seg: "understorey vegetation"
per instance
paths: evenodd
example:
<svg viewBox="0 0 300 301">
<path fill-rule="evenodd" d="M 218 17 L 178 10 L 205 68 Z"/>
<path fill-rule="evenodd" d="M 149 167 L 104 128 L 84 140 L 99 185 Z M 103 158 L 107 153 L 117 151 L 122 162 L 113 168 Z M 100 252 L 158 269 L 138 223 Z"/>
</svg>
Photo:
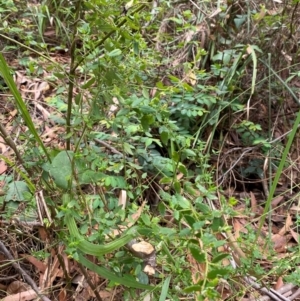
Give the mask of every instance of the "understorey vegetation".
<svg viewBox="0 0 300 301">
<path fill-rule="evenodd" d="M 1 114 L 0 131 L 0 299 L 8 301 L 16 298 L 50 300 L 159 300 L 291 300 L 296 299 L 300 290 L 299 277 L 299 147 L 299 22 L 298 1 L 150 1 L 128 1 L 84 0 L 0 1 L 0 48 L 0 110 Z"/>
</svg>

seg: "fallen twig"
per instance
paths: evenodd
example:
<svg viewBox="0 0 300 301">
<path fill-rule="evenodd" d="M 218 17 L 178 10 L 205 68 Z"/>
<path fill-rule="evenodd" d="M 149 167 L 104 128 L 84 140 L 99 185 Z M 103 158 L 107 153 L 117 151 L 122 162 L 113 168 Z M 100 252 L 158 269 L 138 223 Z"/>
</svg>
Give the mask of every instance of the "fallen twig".
<svg viewBox="0 0 300 301">
<path fill-rule="evenodd" d="M 33 280 L 27 273 L 26 271 L 21 268 L 19 264 L 18 264 L 5 246 L 2 242 L 1 240 L 0 243 L 0 252 L 1 252 L 5 255 L 7 259 L 11 261 L 11 264 L 14 268 L 26 281 L 32 288 L 37 295 L 44 301 L 51 301 L 50 299 L 40 293 L 39 289 Z"/>
</svg>

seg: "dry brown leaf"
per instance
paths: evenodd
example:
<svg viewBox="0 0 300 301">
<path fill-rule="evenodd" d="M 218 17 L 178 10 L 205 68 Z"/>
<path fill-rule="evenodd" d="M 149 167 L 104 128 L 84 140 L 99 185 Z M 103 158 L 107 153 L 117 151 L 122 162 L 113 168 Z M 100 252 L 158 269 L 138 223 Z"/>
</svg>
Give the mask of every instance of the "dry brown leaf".
<svg viewBox="0 0 300 301">
<path fill-rule="evenodd" d="M 283 236 L 284 235 L 288 232 L 289 232 L 290 228 L 293 224 L 292 219 L 290 215 L 291 214 L 287 214 L 287 216 L 285 224 L 281 229 L 278 234 Z"/>
<path fill-rule="evenodd" d="M 59 293 L 58 297 L 59 301 L 66 301 L 67 299 L 67 292 L 65 288 L 62 288 Z"/>
<path fill-rule="evenodd" d="M 250 191 L 250 195 L 251 209 L 253 213 L 256 213 L 257 211 L 257 201 L 255 196 L 252 191 Z"/>
<path fill-rule="evenodd" d="M 2 154 L 6 152 L 7 151 L 7 147 L 5 142 L 3 138 L 0 136 L 0 153 Z"/>
<path fill-rule="evenodd" d="M 11 295 L 14 294 L 27 291 L 29 288 L 30 290 L 30 286 L 27 284 L 18 280 L 17 280 L 10 283 L 7 288 L 7 294 Z"/>
<path fill-rule="evenodd" d="M 291 235 L 287 235 L 283 236 L 279 234 L 276 234 L 272 236 L 272 240 L 274 244 L 274 248 L 278 254 L 279 253 L 285 252 L 289 241 L 292 237 Z"/>
<path fill-rule="evenodd" d="M 43 241 L 47 241 L 48 237 L 48 234 L 44 227 L 39 227 L 38 230 L 39 234 L 39 238 Z"/>
<path fill-rule="evenodd" d="M 245 222 L 246 224 L 245 220 L 241 219 L 238 219 L 234 218 L 232 224 L 233 222 L 234 236 L 235 240 L 237 240 L 240 236 L 241 231 L 243 233 L 247 233 L 247 231 L 245 227 L 244 227 Z M 243 221 L 244 223 L 242 223 Z"/>
<path fill-rule="evenodd" d="M 44 273 L 47 267 L 44 263 L 32 256 L 24 254 L 20 254 L 21 257 L 24 258 L 38 269 L 38 271 L 42 272 Z"/>
<path fill-rule="evenodd" d="M 299 234 L 292 229 L 290 229 L 290 232 L 292 236 L 297 243 L 299 243 Z"/>
<path fill-rule="evenodd" d="M 8 168 L 5 162 L 4 161 L 0 161 L 0 175 L 2 175 L 5 171 L 6 173 L 7 168 Z"/>
<path fill-rule="evenodd" d="M 271 207 L 273 208 L 277 207 L 277 205 L 285 198 L 282 196 L 278 196 L 272 200 L 271 203 Z"/>
<path fill-rule="evenodd" d="M 291 214 L 299 214 L 300 212 L 300 207 L 296 205 L 293 205 L 289 210 Z"/>
<path fill-rule="evenodd" d="M 274 288 L 276 290 L 281 289 L 279 288 L 283 287 L 284 283 L 282 277 L 280 276 L 277 280 L 275 285 Z"/>
<path fill-rule="evenodd" d="M 31 290 L 30 290 L 23 292 L 8 296 L 2 299 L 2 301 L 29 301 L 34 299 L 38 296 L 37 295 L 32 288 Z"/>
</svg>

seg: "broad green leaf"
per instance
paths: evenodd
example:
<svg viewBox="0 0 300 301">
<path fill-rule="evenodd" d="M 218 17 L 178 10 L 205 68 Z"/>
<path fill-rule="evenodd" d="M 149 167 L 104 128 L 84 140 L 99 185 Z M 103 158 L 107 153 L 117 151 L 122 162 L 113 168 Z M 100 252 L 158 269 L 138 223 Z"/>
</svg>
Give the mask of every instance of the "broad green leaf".
<svg viewBox="0 0 300 301">
<path fill-rule="evenodd" d="M 24 193 L 27 192 L 28 194 L 29 190 L 28 185 L 23 181 L 13 181 L 12 183 L 8 184 L 8 189 L 5 197 L 5 201 L 24 201 Z"/>
<path fill-rule="evenodd" d="M 71 184 L 70 182 L 72 178 L 72 161 L 74 156 L 74 152 L 72 151 L 62 151 L 54 158 L 49 171 L 50 175 L 53 177 L 55 184 L 59 187 L 63 189 L 67 189 L 69 188 Z"/>
</svg>

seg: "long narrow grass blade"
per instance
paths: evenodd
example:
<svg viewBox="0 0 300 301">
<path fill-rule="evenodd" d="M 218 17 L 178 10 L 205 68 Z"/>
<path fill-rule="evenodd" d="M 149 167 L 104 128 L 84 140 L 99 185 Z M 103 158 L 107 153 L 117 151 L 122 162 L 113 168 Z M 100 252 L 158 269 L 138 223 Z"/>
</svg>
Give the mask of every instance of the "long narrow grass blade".
<svg viewBox="0 0 300 301">
<path fill-rule="evenodd" d="M 96 273 L 102 277 L 117 284 L 125 285 L 125 286 L 134 288 L 139 289 L 149 290 L 153 290 L 155 288 L 152 286 L 140 283 L 134 280 L 123 277 L 118 276 L 106 269 L 102 267 L 100 267 L 96 265 L 92 262 L 87 259 L 81 254 L 79 254 L 79 258 L 78 258 L 80 263 L 92 271 Z"/>
<path fill-rule="evenodd" d="M 168 276 L 165 280 L 163 285 L 162 288 L 161 294 L 159 300 L 160 301 L 165 301 L 166 299 L 169 288 L 170 280 L 171 280 L 171 276 Z"/>
<path fill-rule="evenodd" d="M 289 135 L 288 141 L 283 153 L 282 157 L 274 178 L 270 191 L 269 195 L 267 199 L 262 217 L 259 224 L 259 228 L 256 235 L 256 242 L 260 234 L 261 230 L 261 229 L 265 221 L 267 215 L 271 207 L 271 202 L 272 200 L 283 169 L 290 149 L 296 133 L 299 125 L 300 123 L 300 110 L 297 115 L 296 119 L 291 132 Z M 276 78 L 283 84 L 295 101 L 299 104 L 299 100 L 293 91 L 281 78 L 271 67 L 271 66 L 262 60 L 261 61 L 262 63 L 266 65 Z"/>
<path fill-rule="evenodd" d="M 35 128 L 30 115 L 26 107 L 26 105 L 19 92 L 15 83 L 10 73 L 10 70 L 2 54 L 0 52 L 0 73 L 2 76 L 14 98 L 18 109 L 20 113 L 21 113 L 26 125 L 38 143 L 42 148 L 46 155 L 48 160 L 51 161 L 50 157 L 46 149 Z"/>
<path fill-rule="evenodd" d="M 80 234 L 77 227 L 76 223 L 74 219 L 70 214 L 66 214 L 65 218 L 65 222 L 67 226 L 71 236 L 79 240 L 79 242 L 77 246 L 79 250 L 86 254 L 97 256 L 101 256 L 112 252 L 124 246 L 125 245 L 134 238 L 134 234 L 124 234 L 119 238 L 117 238 L 113 241 L 104 245 L 100 245 L 94 244 L 84 239 Z"/>
</svg>

